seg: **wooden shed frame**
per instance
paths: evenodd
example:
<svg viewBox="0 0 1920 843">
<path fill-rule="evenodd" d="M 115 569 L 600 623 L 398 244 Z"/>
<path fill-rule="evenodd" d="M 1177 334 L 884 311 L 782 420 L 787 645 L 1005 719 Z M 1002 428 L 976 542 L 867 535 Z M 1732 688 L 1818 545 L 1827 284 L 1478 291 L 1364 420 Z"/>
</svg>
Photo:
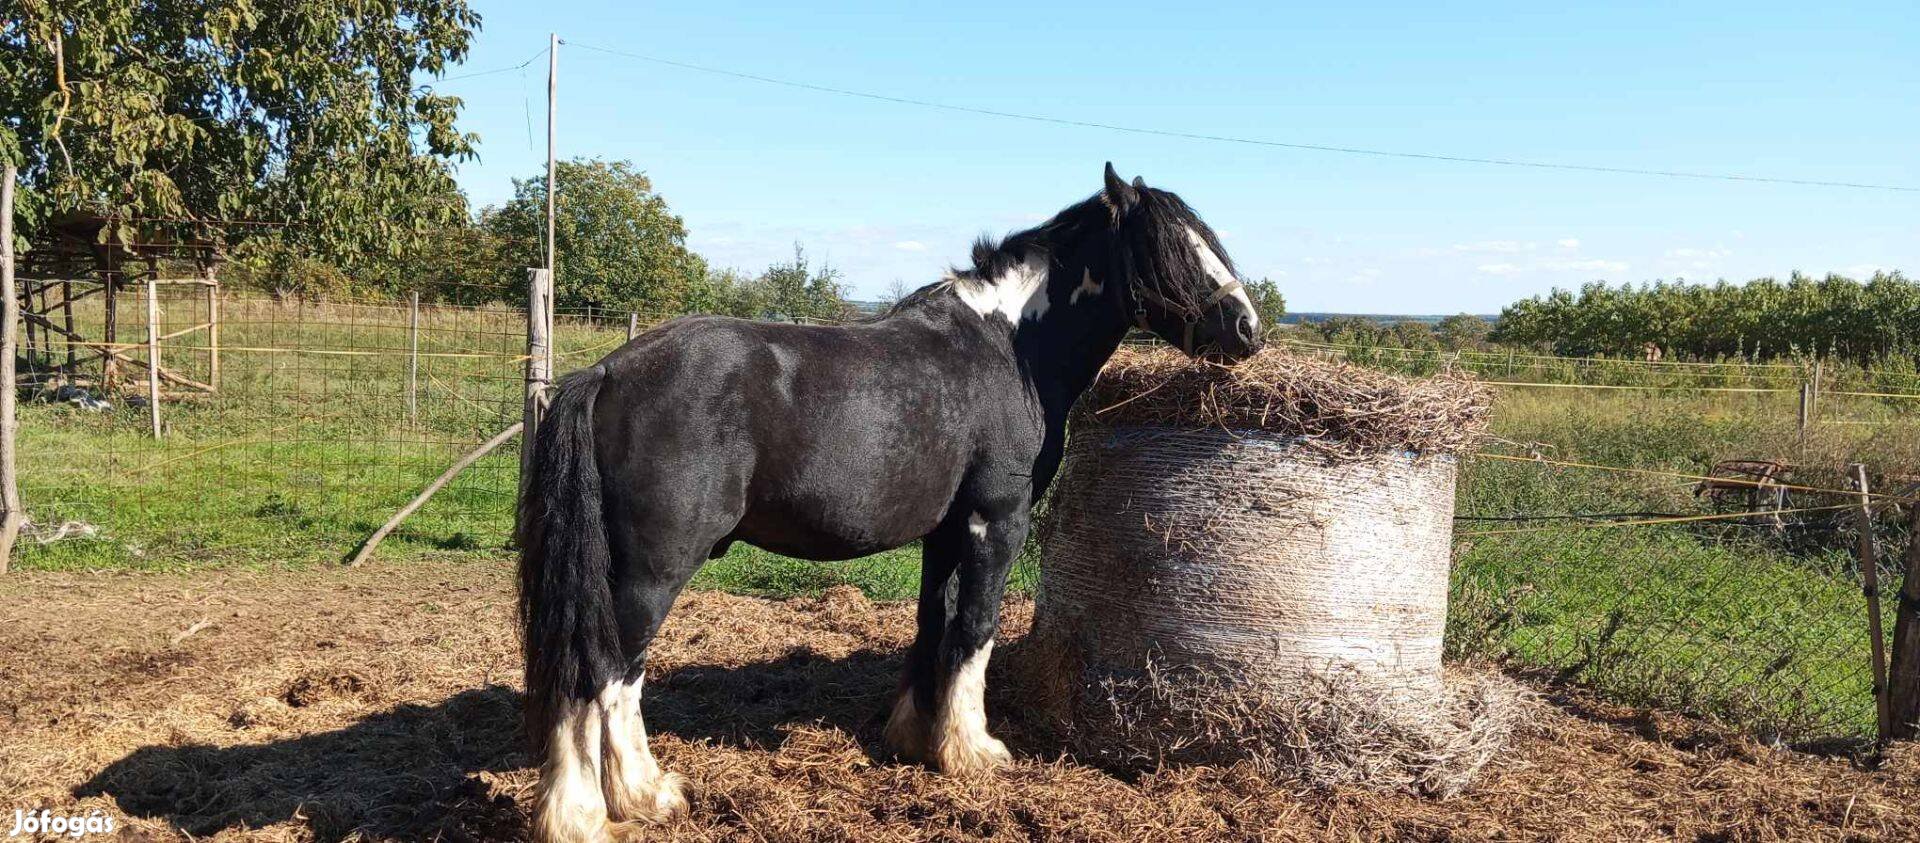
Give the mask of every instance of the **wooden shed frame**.
<svg viewBox="0 0 1920 843">
<path fill-rule="evenodd" d="M 45 388 L 73 385 L 108 394 L 143 392 L 156 409 L 162 400 L 202 397 L 218 392 L 220 379 L 220 283 L 217 271 L 224 256 L 217 241 L 149 236 L 154 242 L 123 244 L 102 242 L 101 232 L 115 221 L 95 216 L 71 215 L 46 226 L 29 251 L 21 255 L 14 294 L 19 298 L 23 329 L 20 353 L 24 383 Z M 204 313 L 195 324 L 161 334 L 158 288 L 179 285 L 204 288 Z M 165 342 L 204 332 L 207 376 L 204 382 L 164 367 L 162 353 Z M 76 326 L 74 304 L 97 296 L 104 300 L 104 318 L 99 337 L 88 336 Z M 147 331 L 144 337 L 122 337 L 122 312 L 128 306 L 145 307 Z M 185 264 L 192 268 L 188 277 L 167 277 L 167 271 Z M 129 353 L 145 345 L 145 358 Z M 137 371 L 142 382 L 138 386 L 128 378 Z"/>
</svg>

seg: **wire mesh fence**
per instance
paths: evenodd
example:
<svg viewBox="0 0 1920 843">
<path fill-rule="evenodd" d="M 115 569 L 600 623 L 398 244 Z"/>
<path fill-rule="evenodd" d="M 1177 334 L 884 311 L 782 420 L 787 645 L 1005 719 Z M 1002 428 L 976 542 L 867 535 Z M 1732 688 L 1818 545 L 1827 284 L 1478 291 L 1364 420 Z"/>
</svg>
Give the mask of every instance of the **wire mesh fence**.
<svg viewBox="0 0 1920 843">
<path fill-rule="evenodd" d="M 1505 487 L 1594 485 L 1590 473 L 1570 466 L 1477 462 L 1473 490 L 1462 497 L 1447 640 L 1453 655 L 1490 658 L 1593 688 L 1613 700 L 1699 714 L 1788 743 L 1871 739 L 1875 733 L 1871 651 L 1860 563 L 1851 552 L 1859 531 L 1856 508 L 1836 495 L 1806 495 L 1795 509 L 1652 518 L 1557 520 L 1555 516 L 1494 516 L 1496 502 L 1526 495 Z M 1909 542 L 1901 507 L 1882 501 L 1873 527 L 1883 551 L 1876 560 L 1882 589 L 1901 580 L 1900 550 Z M 1884 624 L 1892 628 L 1891 602 L 1881 607 Z"/>
<path fill-rule="evenodd" d="M 21 409 L 21 486 L 30 520 L 17 554 L 28 566 L 61 567 L 102 563 L 166 564 L 255 558 L 262 547 L 284 560 L 339 559 L 456 459 L 520 419 L 527 333 L 524 310 L 500 306 L 477 307 L 386 301 L 313 301 L 158 287 L 161 383 L 160 438 L 150 435 L 146 309 L 120 307 L 113 344 L 103 343 L 105 307 L 98 298 L 75 304 L 75 332 L 36 344 L 23 363 L 37 389 Z M 511 442 L 462 473 L 394 536 L 390 546 L 420 550 L 504 547 L 509 537 L 518 472 L 518 442 Z M 561 313 L 556 318 L 556 353 L 563 371 L 608 351 L 628 336 L 628 314 Z M 218 344 L 207 326 L 210 306 L 218 311 Z M 121 302 L 144 294 L 137 286 L 122 291 Z"/>
</svg>

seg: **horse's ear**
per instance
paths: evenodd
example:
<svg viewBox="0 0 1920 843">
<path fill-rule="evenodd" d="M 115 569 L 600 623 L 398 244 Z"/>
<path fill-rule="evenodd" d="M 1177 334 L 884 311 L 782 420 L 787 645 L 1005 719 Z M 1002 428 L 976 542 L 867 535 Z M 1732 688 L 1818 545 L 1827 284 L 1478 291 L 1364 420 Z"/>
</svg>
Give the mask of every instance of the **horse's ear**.
<svg viewBox="0 0 1920 843">
<path fill-rule="evenodd" d="M 1104 197 L 1109 205 L 1124 212 L 1129 209 L 1138 201 L 1139 194 L 1135 186 L 1130 186 L 1118 176 L 1112 165 L 1110 161 L 1105 166 L 1104 181 Z"/>
<path fill-rule="evenodd" d="M 1146 187 L 1143 177 L 1136 175 L 1135 179 L 1132 182 L 1132 186 L 1137 190 L 1144 190 Z"/>
</svg>

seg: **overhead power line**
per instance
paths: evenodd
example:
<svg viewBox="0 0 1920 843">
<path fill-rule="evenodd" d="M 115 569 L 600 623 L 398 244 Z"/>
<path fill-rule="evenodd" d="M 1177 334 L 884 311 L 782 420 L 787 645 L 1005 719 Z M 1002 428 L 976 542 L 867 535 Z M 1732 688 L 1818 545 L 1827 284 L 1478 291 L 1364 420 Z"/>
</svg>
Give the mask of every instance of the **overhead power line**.
<svg viewBox="0 0 1920 843">
<path fill-rule="evenodd" d="M 1138 127 L 1010 111 L 949 104 L 929 100 L 880 94 L 695 64 L 572 41 L 562 42 L 585 50 L 709 74 L 810 91 L 946 111 L 1133 134 L 1277 148 L 1378 157 L 1538 169 L 1690 179 L 1826 187 L 1910 193 L 1920 193 L 1920 186 L 1772 177 L 1743 174 L 1637 168 L 1387 150 L 1347 146 L 1282 141 Z"/>
<path fill-rule="evenodd" d="M 543 48 L 520 63 L 466 74 L 444 77 L 433 80 L 426 84 L 435 84 L 458 80 L 475 78 L 524 69 L 534 61 L 546 55 L 548 48 Z"/>
</svg>

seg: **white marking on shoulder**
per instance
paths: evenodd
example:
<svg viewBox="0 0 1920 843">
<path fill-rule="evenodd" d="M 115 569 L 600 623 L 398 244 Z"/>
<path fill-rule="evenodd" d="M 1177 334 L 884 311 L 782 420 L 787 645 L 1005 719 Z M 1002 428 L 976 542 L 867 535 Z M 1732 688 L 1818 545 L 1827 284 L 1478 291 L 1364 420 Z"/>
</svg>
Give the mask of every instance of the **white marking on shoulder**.
<svg viewBox="0 0 1920 843">
<path fill-rule="evenodd" d="M 969 516 L 968 523 L 969 531 L 978 538 L 984 539 L 987 534 L 987 522 L 977 511 Z"/>
<path fill-rule="evenodd" d="M 1047 293 L 1048 261 L 1044 256 L 1030 253 L 1021 263 L 998 277 L 984 280 L 954 279 L 953 287 L 963 302 L 984 318 L 999 312 L 1009 323 L 1017 326 L 1022 319 L 1039 319 L 1047 311 L 1049 304 Z"/>
<path fill-rule="evenodd" d="M 1084 269 L 1083 274 L 1083 281 L 1071 292 L 1069 304 L 1077 304 L 1083 295 L 1091 297 L 1097 297 L 1103 293 L 1103 285 L 1095 282 L 1091 275 L 1090 269 Z"/>
<path fill-rule="evenodd" d="M 1185 227 L 1186 237 L 1196 250 L 1199 262 L 1204 270 L 1215 283 L 1216 290 L 1236 280 L 1218 255 L 1192 227 Z M 1253 328 L 1259 328 L 1259 316 L 1244 289 L 1236 289 L 1230 295 L 1241 303 L 1245 308 Z"/>
</svg>

